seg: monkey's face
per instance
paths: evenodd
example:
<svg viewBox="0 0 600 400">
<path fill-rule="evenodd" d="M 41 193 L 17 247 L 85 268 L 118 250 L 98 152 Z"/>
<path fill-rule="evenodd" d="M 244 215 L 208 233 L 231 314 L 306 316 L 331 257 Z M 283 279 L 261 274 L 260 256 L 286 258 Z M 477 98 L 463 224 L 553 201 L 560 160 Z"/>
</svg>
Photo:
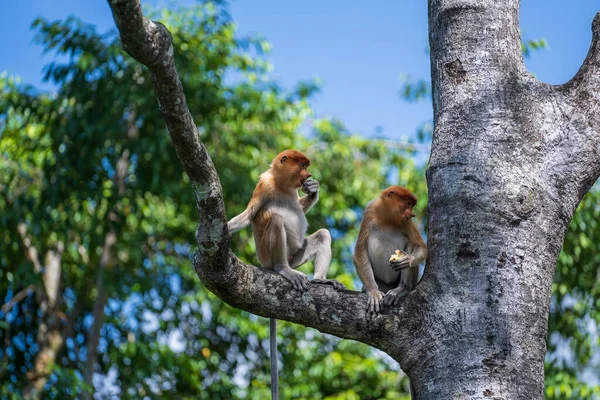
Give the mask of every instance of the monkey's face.
<svg viewBox="0 0 600 400">
<path fill-rule="evenodd" d="M 401 225 L 407 222 L 415 216 L 413 209 L 417 202 L 416 196 L 411 192 L 406 189 L 399 186 L 392 186 L 383 191 L 381 196 L 383 201 L 390 213 L 390 217 L 398 224 Z"/>
<path fill-rule="evenodd" d="M 402 218 L 407 221 L 415 217 L 413 210 L 414 205 L 416 205 L 412 202 L 413 201 L 409 199 L 404 201 L 404 211 L 402 214 Z"/>
<path fill-rule="evenodd" d="M 285 186 L 295 188 L 300 188 L 308 178 L 312 176 L 307 169 L 310 164 L 310 160 L 300 152 L 293 150 L 286 150 L 278 155 L 274 161 L 273 165 L 276 166 L 277 175 L 279 175 Z"/>
</svg>

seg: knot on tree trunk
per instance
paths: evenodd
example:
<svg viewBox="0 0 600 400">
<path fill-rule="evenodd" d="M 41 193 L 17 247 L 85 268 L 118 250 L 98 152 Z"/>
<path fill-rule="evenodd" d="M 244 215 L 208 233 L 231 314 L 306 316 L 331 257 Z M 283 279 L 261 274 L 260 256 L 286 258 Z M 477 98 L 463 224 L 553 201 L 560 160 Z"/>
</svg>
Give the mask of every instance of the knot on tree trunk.
<svg viewBox="0 0 600 400">
<path fill-rule="evenodd" d="M 455 84 L 459 84 L 465 81 L 466 72 L 463 67 L 462 62 L 458 58 L 453 61 L 445 64 L 444 67 L 445 71 Z"/>
</svg>

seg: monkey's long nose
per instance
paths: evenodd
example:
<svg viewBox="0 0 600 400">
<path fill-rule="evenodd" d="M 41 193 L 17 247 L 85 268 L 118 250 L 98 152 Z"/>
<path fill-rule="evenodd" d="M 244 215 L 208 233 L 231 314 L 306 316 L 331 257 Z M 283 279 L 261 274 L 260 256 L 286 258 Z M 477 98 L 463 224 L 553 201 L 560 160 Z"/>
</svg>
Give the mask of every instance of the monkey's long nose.
<svg viewBox="0 0 600 400">
<path fill-rule="evenodd" d="M 309 173 L 306 179 L 308 179 L 312 177 L 312 174 Z"/>
</svg>

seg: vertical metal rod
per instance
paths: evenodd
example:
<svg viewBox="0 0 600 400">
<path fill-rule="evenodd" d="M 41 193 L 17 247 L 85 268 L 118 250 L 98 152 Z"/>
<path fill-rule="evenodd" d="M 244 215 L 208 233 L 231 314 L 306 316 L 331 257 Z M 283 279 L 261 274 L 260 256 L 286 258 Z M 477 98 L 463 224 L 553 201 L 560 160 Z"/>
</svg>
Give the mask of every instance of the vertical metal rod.
<svg viewBox="0 0 600 400">
<path fill-rule="evenodd" d="M 270 355 L 271 377 L 271 394 L 272 400 L 279 400 L 278 370 L 277 345 L 276 319 L 270 317 Z"/>
</svg>

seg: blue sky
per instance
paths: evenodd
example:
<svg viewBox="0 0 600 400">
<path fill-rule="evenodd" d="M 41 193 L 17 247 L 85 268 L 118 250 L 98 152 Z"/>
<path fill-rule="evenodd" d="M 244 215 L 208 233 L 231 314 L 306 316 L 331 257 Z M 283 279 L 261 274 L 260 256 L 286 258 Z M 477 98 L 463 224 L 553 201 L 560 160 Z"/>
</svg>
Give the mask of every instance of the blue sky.
<svg viewBox="0 0 600 400">
<path fill-rule="evenodd" d="M 385 136 L 400 140 L 413 134 L 416 126 L 430 118 L 430 103 L 408 104 L 401 101 L 398 94 L 402 73 L 416 78 L 429 76 L 429 61 L 425 51 L 427 44 L 427 6 L 425 0 L 387 1 L 308 0 L 298 1 L 264 0 L 235 0 L 230 3 L 230 12 L 241 34 L 259 33 L 272 43 L 273 49 L 270 58 L 274 66 L 273 76 L 288 88 L 299 80 L 318 77 L 323 81 L 322 91 L 313 102 L 317 115 L 340 118 L 352 132 L 371 135 L 381 126 Z M 523 0 L 521 8 L 521 25 L 524 38 L 546 38 L 551 49 L 535 53 L 527 62 L 529 69 L 545 82 L 557 84 L 567 81 L 577 71 L 587 52 L 591 38 L 591 21 L 600 8 L 598 0 L 551 1 Z M 28 28 L 34 18 L 40 16 L 51 20 L 64 18 L 72 14 L 94 24 L 102 31 L 115 27 L 106 0 L 21 0 L 3 3 L 0 18 L 0 70 L 21 76 L 24 81 L 42 88 L 41 69 L 53 56 L 42 56 L 40 47 L 32 43 L 33 32 Z M 141 1 L 156 5 L 168 4 L 163 0 Z"/>
</svg>

